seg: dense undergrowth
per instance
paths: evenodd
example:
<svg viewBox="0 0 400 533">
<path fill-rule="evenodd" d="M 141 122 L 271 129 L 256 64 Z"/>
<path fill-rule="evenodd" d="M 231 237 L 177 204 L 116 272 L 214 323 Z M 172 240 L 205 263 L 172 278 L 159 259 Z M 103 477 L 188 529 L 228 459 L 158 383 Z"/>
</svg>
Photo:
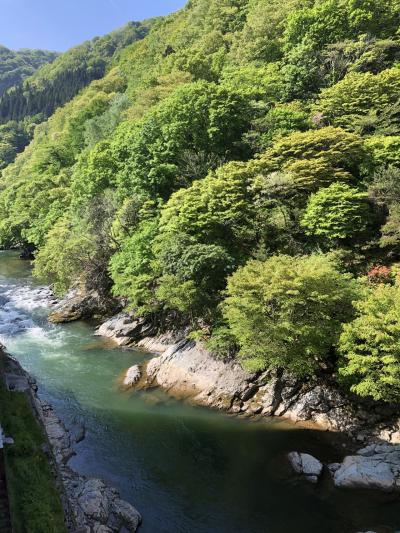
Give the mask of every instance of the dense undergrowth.
<svg viewBox="0 0 400 533">
<path fill-rule="evenodd" d="M 36 128 L 32 142 L 2 173 L 0 200 L 0 241 L 2 245 L 29 244 L 36 248 L 35 274 L 52 282 L 60 294 L 79 281 L 88 288 L 124 297 L 139 316 L 174 316 L 177 322 L 190 323 L 194 332 L 217 354 L 235 353 L 252 370 L 281 366 L 303 376 L 329 372 L 357 394 L 394 402 L 400 398 L 400 135 L 400 5 L 398 0 L 191 0 L 182 11 L 154 22 L 149 35 L 119 52 L 107 74 L 93 83 Z"/>
</svg>

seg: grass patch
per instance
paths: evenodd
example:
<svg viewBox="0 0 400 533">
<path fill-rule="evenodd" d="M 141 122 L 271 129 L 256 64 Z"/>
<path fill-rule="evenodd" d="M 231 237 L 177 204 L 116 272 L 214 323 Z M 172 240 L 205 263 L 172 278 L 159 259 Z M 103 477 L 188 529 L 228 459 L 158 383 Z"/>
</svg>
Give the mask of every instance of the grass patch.
<svg viewBox="0 0 400 533">
<path fill-rule="evenodd" d="M 16 444 L 6 447 L 5 454 L 7 476 L 13 527 L 14 533 L 65 533 L 64 517 L 59 495 L 55 485 L 54 477 L 47 459 L 41 447 L 46 440 L 41 427 L 36 420 L 25 394 L 14 392 L 9 392 L 1 383 L 0 388 L 0 420 L 6 434 L 14 438 Z"/>
</svg>

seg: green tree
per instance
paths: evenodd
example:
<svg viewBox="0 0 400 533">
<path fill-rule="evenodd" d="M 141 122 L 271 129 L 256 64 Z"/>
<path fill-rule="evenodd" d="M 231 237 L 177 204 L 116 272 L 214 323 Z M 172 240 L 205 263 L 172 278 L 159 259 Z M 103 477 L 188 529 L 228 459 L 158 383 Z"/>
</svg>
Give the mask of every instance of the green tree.
<svg viewBox="0 0 400 533">
<path fill-rule="evenodd" d="M 394 136 L 378 136 L 374 135 L 366 140 L 366 147 L 372 151 L 373 164 L 375 167 L 392 166 L 400 167 L 400 135 Z"/>
<path fill-rule="evenodd" d="M 180 169 L 182 161 L 189 150 L 197 153 L 214 154 L 228 159 L 241 158 L 246 154 L 239 142 L 247 126 L 249 118 L 249 108 L 244 97 L 216 85 L 204 82 L 198 82 L 180 87 L 169 97 L 149 113 L 139 125 L 132 127 L 122 125 L 115 138 L 115 150 L 121 155 L 121 164 L 118 176 L 119 186 L 124 195 L 136 193 L 167 199 L 174 190 L 188 184 Z"/>
<path fill-rule="evenodd" d="M 130 308 L 134 309 L 138 315 L 146 314 L 157 310 L 158 306 L 154 296 L 155 284 L 155 275 L 153 265 L 155 259 L 153 251 L 154 240 L 157 235 L 158 229 L 158 222 L 156 218 L 152 220 L 145 220 L 141 222 L 134 233 L 123 240 L 118 251 L 113 256 L 110 261 L 110 271 L 113 282 L 113 291 L 114 295 L 128 298 Z"/>
<path fill-rule="evenodd" d="M 332 260 L 322 255 L 291 257 L 283 255 L 272 257 L 264 262 L 252 260 L 243 267 L 238 269 L 228 280 L 227 296 L 222 305 L 223 314 L 240 347 L 240 356 L 248 369 L 253 370 L 282 367 L 300 375 L 309 375 L 315 373 L 322 362 L 332 354 L 332 349 L 338 341 L 342 322 L 349 320 L 352 314 L 352 302 L 357 293 L 356 284 L 348 274 L 343 274 Z"/>
<path fill-rule="evenodd" d="M 361 300 L 356 304 L 357 316 L 352 322 L 344 325 L 339 344 L 339 348 L 343 358 L 339 370 L 339 374 L 344 382 L 350 386 L 351 390 L 360 396 L 371 397 L 375 400 L 400 401 L 400 293 L 399 288 L 388 285 L 380 285 L 368 293 L 365 299 Z"/>
<path fill-rule="evenodd" d="M 196 181 L 187 189 L 182 189 L 173 194 L 162 210 L 160 222 L 160 234 L 181 233 L 195 237 L 196 241 L 206 244 L 212 243 L 220 244 L 237 257 L 247 253 L 254 244 L 257 238 L 254 219 L 255 213 L 252 204 L 253 194 L 250 188 L 252 175 L 246 164 L 231 162 L 209 174 L 205 179 Z"/>
</svg>

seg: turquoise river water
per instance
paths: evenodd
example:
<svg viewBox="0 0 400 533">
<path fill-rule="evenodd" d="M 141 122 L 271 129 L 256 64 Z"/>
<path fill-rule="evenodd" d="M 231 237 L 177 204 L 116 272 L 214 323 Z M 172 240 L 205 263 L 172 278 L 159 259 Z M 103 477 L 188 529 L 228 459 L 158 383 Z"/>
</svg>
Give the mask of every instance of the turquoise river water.
<svg viewBox="0 0 400 533">
<path fill-rule="evenodd" d="M 58 415 L 68 425 L 83 423 L 86 428 L 86 439 L 76 446 L 76 456 L 69 461 L 72 467 L 84 474 L 102 478 L 120 490 L 123 497 L 135 505 L 143 516 L 142 533 L 355 533 L 359 531 L 393 532 L 400 528 L 400 503 L 398 497 L 362 492 L 335 491 L 327 477 L 316 487 L 291 477 L 284 459 L 285 454 L 292 450 L 309 452 L 326 461 L 338 460 L 338 454 L 328 433 L 303 429 L 278 420 L 257 422 L 231 417 L 171 399 L 160 390 L 126 393 L 118 387 L 118 380 L 125 369 L 151 356 L 143 352 L 114 348 L 105 340 L 93 336 L 94 324 L 80 322 L 62 326 L 51 325 L 47 322 L 48 302 L 40 288 L 32 279 L 29 264 L 20 260 L 15 252 L 0 252 L 0 340 L 7 348 L 38 381 L 40 395 L 52 403 Z"/>
</svg>

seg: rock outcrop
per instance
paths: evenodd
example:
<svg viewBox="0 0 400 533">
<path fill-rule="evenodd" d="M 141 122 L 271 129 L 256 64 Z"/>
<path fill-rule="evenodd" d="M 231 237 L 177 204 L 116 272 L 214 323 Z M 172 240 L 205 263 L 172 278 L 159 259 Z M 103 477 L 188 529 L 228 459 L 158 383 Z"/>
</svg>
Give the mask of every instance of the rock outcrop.
<svg viewBox="0 0 400 533">
<path fill-rule="evenodd" d="M 169 332 L 158 336 L 157 326 L 141 318 L 135 318 L 132 314 L 126 313 L 120 313 L 101 324 L 94 334 L 112 339 L 118 346 L 138 346 L 151 352 L 164 352 L 167 348 L 176 344 L 185 338 L 185 332 Z"/>
<path fill-rule="evenodd" d="M 44 450 L 57 473 L 57 479 L 65 512 L 68 530 L 75 533 L 110 533 L 124 531 L 135 532 L 141 521 L 140 514 L 131 504 L 121 499 L 117 490 L 110 487 L 101 480 L 80 475 L 68 466 L 68 461 L 75 453 L 72 444 L 84 438 L 84 429 L 81 425 L 73 434 L 69 432 L 49 404 L 38 397 L 36 383 L 21 367 L 15 359 L 6 355 L 6 378 L 7 384 L 26 392 L 38 419 L 44 429 L 48 439 L 48 445 Z"/>
<path fill-rule="evenodd" d="M 172 394 L 190 398 L 197 403 L 243 415 L 278 416 L 286 418 L 294 422 L 312 422 L 327 430 L 344 432 L 359 442 L 365 442 L 369 439 L 386 437 L 388 442 L 396 442 L 399 423 L 399 419 L 395 408 L 379 404 L 361 404 L 343 393 L 331 384 L 322 382 L 300 380 L 282 372 L 267 372 L 256 374 L 247 373 L 237 362 L 217 360 L 206 350 L 194 342 L 183 340 L 174 345 L 169 345 L 163 354 L 148 361 L 146 369 L 149 384 L 160 386 Z"/>
<path fill-rule="evenodd" d="M 146 368 L 148 380 L 167 390 L 173 395 L 192 398 L 198 403 L 215 407 L 219 409 L 230 410 L 237 399 L 243 398 L 248 390 L 251 379 L 251 375 L 245 372 L 240 365 L 234 362 L 227 363 L 211 357 L 208 352 L 195 343 L 184 341 L 170 347 L 159 357 L 151 359 L 148 363 Z"/>
<path fill-rule="evenodd" d="M 66 323 L 96 317 L 103 317 L 118 311 L 120 307 L 119 302 L 111 298 L 102 296 L 96 291 L 88 292 L 82 289 L 72 289 L 63 300 L 59 302 L 49 316 L 49 320 L 54 323 Z"/>
</svg>

